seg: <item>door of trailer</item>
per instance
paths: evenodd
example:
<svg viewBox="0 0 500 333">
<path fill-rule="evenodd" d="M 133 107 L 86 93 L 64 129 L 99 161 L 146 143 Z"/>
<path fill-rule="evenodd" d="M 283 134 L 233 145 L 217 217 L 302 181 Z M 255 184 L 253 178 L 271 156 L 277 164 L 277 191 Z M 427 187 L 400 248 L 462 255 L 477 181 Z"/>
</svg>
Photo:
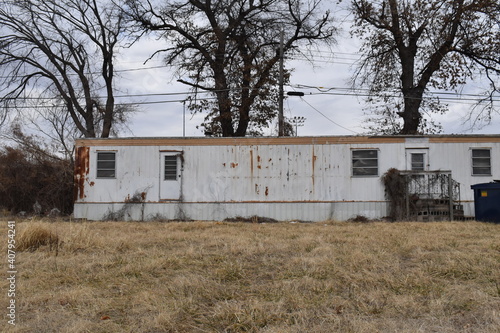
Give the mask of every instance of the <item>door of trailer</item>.
<svg viewBox="0 0 500 333">
<path fill-rule="evenodd" d="M 406 148 L 406 169 L 414 171 L 429 171 L 429 166 L 428 149 L 426 148 Z"/>
<path fill-rule="evenodd" d="M 178 151 L 160 151 L 160 200 L 180 200 L 181 198 L 182 167 L 182 152 Z"/>
</svg>

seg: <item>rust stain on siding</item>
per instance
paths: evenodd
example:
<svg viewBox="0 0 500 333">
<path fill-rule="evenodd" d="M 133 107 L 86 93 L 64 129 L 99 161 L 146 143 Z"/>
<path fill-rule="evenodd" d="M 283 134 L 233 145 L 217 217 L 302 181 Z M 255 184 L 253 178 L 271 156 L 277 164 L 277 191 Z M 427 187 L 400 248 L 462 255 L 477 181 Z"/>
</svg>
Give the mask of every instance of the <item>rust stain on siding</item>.
<svg viewBox="0 0 500 333">
<path fill-rule="evenodd" d="M 250 155 L 250 176 L 252 180 L 253 178 L 253 166 L 254 168 L 253 161 L 253 150 L 251 150 L 249 151 Z"/>
<path fill-rule="evenodd" d="M 236 168 L 238 165 L 238 163 L 231 163 L 230 166 L 232 168 Z"/>
<path fill-rule="evenodd" d="M 312 150 L 312 175 L 311 173 L 312 181 L 312 186 L 314 190 L 315 180 L 315 166 L 317 158 L 316 154 L 315 156 L 315 150 L 313 145 Z"/>
<path fill-rule="evenodd" d="M 89 166 L 90 148 L 84 146 L 82 147 L 77 147 L 75 151 L 74 181 L 74 200 L 83 199 L 85 196 L 84 190 L 85 184 L 86 179 L 89 173 Z"/>
<path fill-rule="evenodd" d="M 267 186 L 265 188 L 265 196 L 268 196 L 269 192 L 269 190 Z"/>
</svg>

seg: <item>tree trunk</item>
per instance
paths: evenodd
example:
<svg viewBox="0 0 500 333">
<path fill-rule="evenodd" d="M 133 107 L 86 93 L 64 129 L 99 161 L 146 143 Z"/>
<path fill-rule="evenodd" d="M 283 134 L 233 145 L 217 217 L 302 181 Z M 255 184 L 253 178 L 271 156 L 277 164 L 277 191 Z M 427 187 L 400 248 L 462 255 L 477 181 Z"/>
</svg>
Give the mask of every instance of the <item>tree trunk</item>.
<svg viewBox="0 0 500 333">
<path fill-rule="evenodd" d="M 231 108 L 228 91 L 217 92 L 218 105 L 219 109 L 219 115 L 218 119 L 221 127 L 223 137 L 230 137 L 234 136 L 234 131 L 231 110 Z"/>
<path fill-rule="evenodd" d="M 107 104 L 105 108 L 103 120 L 103 126 L 101 136 L 103 138 L 108 138 L 110 135 L 113 122 L 114 108 L 114 98 L 108 98 Z"/>
<path fill-rule="evenodd" d="M 231 117 L 231 113 L 226 111 L 221 110 L 220 113 L 221 114 L 219 119 L 222 131 L 222 136 L 225 137 L 230 137 L 234 136 L 234 130 Z"/>
<path fill-rule="evenodd" d="M 228 89 L 222 88 L 218 88 L 217 95 L 218 105 L 219 111 L 219 115 L 218 119 L 220 124 L 223 137 L 230 137 L 234 136 L 233 119 L 232 121 L 231 106 L 230 99 Z"/>
<path fill-rule="evenodd" d="M 218 58 L 213 67 L 215 84 L 215 89 L 217 98 L 217 102 L 219 113 L 218 120 L 220 124 L 223 137 L 230 137 L 234 136 L 233 121 L 231 111 L 231 102 L 230 95 L 224 71 L 223 59 Z"/>
<path fill-rule="evenodd" d="M 422 101 L 423 91 L 420 91 L 420 89 L 411 89 L 413 90 L 404 94 L 404 108 L 403 112 L 397 113 L 404 119 L 404 124 L 402 129 L 400 132 L 401 135 L 412 135 L 419 134 L 418 130 L 420 123 L 422 117 L 419 111 L 420 106 Z"/>
<path fill-rule="evenodd" d="M 234 136 L 239 137 L 244 137 L 246 134 L 249 123 L 249 108 L 245 107 L 241 106 L 243 107 L 240 107 L 240 115 L 239 119 L 238 126 L 235 133 L 234 132 Z"/>
<path fill-rule="evenodd" d="M 85 137 L 95 138 L 96 136 L 94 124 L 93 107 L 91 103 L 90 105 L 86 105 L 85 110 L 84 118 L 85 122 L 85 128 L 86 132 L 85 133 Z"/>
</svg>

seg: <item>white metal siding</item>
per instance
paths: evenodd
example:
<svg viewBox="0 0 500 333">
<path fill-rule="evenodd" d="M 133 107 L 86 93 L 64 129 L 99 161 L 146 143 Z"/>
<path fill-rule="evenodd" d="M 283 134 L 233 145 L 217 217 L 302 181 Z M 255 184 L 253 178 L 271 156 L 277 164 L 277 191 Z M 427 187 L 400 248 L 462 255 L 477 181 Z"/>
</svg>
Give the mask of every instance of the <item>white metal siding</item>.
<svg viewBox="0 0 500 333">
<path fill-rule="evenodd" d="M 75 206 L 75 217 L 86 217 L 90 219 L 101 219 L 106 213 L 120 211 L 124 204 L 138 196 L 143 203 L 129 205 L 126 219 L 147 219 L 157 216 L 173 219 L 184 218 L 213 220 L 227 217 L 259 215 L 284 220 L 323 220 L 333 218 L 343 220 L 360 214 L 372 218 L 386 216 L 386 206 L 383 186 L 380 178 L 389 168 L 406 169 L 406 148 L 428 148 L 429 170 L 451 170 L 453 178 L 461 183 L 461 198 L 466 201 L 466 215 L 471 215 L 473 195 L 470 185 L 487 182 L 500 178 L 500 142 L 433 142 L 426 138 L 407 138 L 406 141 L 339 143 L 305 144 L 272 144 L 268 142 L 248 144 L 190 145 L 121 145 L 119 139 L 111 139 L 103 146 L 89 145 L 89 171 Z M 160 154 L 165 151 L 182 151 L 182 196 L 180 202 L 160 202 Z M 351 154 L 353 149 L 378 149 L 379 175 L 370 177 L 352 177 Z M 472 176 L 470 150 L 472 148 L 491 148 L 492 176 Z M 116 151 L 116 179 L 96 179 L 96 155 L 98 151 Z"/>
</svg>

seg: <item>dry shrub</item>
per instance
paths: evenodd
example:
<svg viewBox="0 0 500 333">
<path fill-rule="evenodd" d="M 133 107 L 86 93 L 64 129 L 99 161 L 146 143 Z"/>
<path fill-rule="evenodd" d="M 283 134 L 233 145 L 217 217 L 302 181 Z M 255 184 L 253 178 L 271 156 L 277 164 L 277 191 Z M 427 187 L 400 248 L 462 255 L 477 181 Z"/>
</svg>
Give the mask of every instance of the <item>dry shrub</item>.
<svg viewBox="0 0 500 333">
<path fill-rule="evenodd" d="M 389 201 L 389 216 L 395 221 L 400 221 L 404 220 L 405 216 L 406 198 L 407 193 L 406 192 L 407 184 L 405 178 L 401 175 L 400 171 L 394 168 L 390 168 L 386 173 L 384 173 L 381 179 L 385 187 L 385 192 L 386 196 Z"/>
<path fill-rule="evenodd" d="M 44 226 L 38 223 L 30 223 L 20 234 L 17 240 L 16 245 L 16 249 L 19 251 L 34 251 L 43 246 L 57 247 L 59 243 L 59 239 L 57 235 L 53 231 L 49 230 Z"/>
<path fill-rule="evenodd" d="M 348 220 L 350 222 L 357 222 L 366 223 L 370 222 L 368 218 L 362 215 L 358 215 Z"/>
<path fill-rule="evenodd" d="M 56 207 L 63 214 L 70 214 L 73 209 L 73 167 L 71 161 L 52 156 L 42 150 L 30 151 L 29 149 L 5 147 L 0 149 L 0 199 L 1 207 L 15 214 L 21 211 L 38 214 L 46 214 Z M 36 202 L 40 207 L 40 212 L 33 208 Z"/>
</svg>

